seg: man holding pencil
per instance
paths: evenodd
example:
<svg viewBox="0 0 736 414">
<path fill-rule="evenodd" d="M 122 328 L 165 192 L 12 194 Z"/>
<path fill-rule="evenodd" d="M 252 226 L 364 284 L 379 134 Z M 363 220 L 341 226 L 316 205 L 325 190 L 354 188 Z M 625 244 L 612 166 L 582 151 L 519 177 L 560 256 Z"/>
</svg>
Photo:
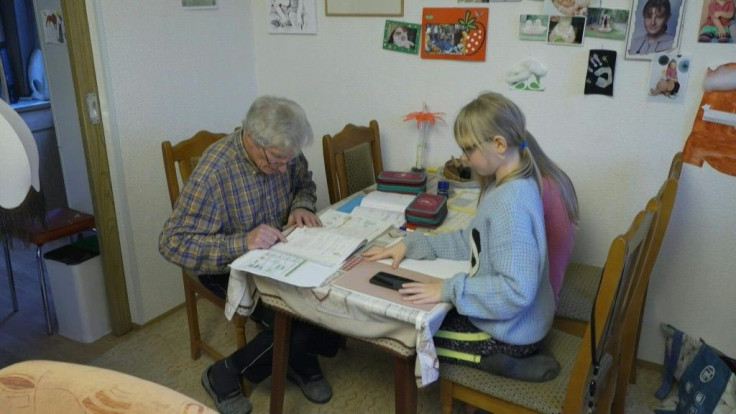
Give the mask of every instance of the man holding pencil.
<svg viewBox="0 0 736 414">
<path fill-rule="evenodd" d="M 159 251 L 167 260 L 199 275 L 200 281 L 222 298 L 226 296 L 229 273 L 228 264 L 251 249 L 266 249 L 278 242 L 287 241 L 281 230 L 294 226 L 322 226 L 315 213 L 316 187 L 301 148 L 314 137 L 306 115 L 298 104 L 285 98 L 262 96 L 253 102 L 241 127 L 206 150 L 179 196 L 171 216 L 165 223 L 159 239 Z M 265 328 L 245 346 L 228 357 L 213 364 L 203 372 L 202 383 L 222 413 L 249 413 L 253 407 L 240 390 L 239 379 L 242 374 L 251 383 L 258 383 L 271 375 L 274 312 L 257 305 L 250 317 Z M 326 403 L 332 396 L 331 386 L 322 375 L 317 355 L 334 356 L 339 342 L 337 335 L 298 321 L 293 322 L 287 378 L 299 385 L 306 398 L 315 403 Z"/>
</svg>

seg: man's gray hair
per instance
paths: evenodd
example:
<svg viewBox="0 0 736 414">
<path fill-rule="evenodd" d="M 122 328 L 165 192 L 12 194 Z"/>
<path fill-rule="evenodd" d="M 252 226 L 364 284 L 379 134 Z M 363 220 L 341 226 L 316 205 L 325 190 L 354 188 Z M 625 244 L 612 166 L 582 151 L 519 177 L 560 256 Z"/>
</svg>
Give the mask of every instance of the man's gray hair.
<svg viewBox="0 0 736 414">
<path fill-rule="evenodd" d="M 285 98 L 270 96 L 261 96 L 254 100 L 243 121 L 243 130 L 250 134 L 255 143 L 261 146 L 269 146 L 300 151 L 302 147 L 313 139 L 313 132 L 302 107 L 295 102 Z"/>
</svg>

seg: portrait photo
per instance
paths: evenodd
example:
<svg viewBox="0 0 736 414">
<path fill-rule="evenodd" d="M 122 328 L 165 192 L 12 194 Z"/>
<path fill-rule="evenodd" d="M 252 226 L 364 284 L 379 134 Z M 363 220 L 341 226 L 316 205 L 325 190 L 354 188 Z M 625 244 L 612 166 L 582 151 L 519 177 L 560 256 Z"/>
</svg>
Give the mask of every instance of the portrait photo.
<svg viewBox="0 0 736 414">
<path fill-rule="evenodd" d="M 651 60 L 654 54 L 670 52 L 678 47 L 679 43 L 680 29 L 684 11 L 684 0 L 635 0 L 634 5 L 631 12 L 627 42 L 626 59 Z"/>
<path fill-rule="evenodd" d="M 519 40 L 538 41 L 546 41 L 549 21 L 549 15 L 540 15 L 525 14 L 520 15 L 519 26 Z"/>
<path fill-rule="evenodd" d="M 627 33 L 630 14 L 628 10 L 620 9 L 596 8 L 592 7 L 588 9 L 587 22 L 586 37 L 590 37 L 624 41 Z"/>
<path fill-rule="evenodd" d="M 276 34 L 317 34 L 317 21 L 315 0 L 265 0 L 267 8 L 269 33 Z"/>
<path fill-rule="evenodd" d="M 383 49 L 413 54 L 418 54 L 420 42 L 417 41 L 417 36 L 420 31 L 420 25 L 411 23 L 397 21 L 387 20 L 385 24 L 383 39 Z"/>
<path fill-rule="evenodd" d="M 736 38 L 736 0 L 704 0 L 703 3 L 698 33 L 698 43 L 735 43 L 733 38 Z"/>
</svg>

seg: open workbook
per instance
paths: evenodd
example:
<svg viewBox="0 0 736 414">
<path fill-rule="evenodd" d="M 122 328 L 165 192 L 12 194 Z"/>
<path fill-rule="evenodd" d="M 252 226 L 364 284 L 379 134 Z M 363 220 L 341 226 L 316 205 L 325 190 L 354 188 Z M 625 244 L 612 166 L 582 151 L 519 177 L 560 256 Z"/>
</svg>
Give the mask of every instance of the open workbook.
<svg viewBox="0 0 736 414">
<path fill-rule="evenodd" d="M 329 209 L 320 216 L 323 227 L 307 227 L 295 228 L 287 237 L 288 242 L 276 244 L 267 250 L 251 250 L 233 262 L 231 268 L 264 276 L 301 286 L 317 286 L 335 271 L 353 253 L 388 229 L 392 224 L 374 219 L 354 216 Z M 298 269 L 303 268 L 305 264 L 309 264 L 312 275 L 309 282 L 300 280 L 295 282 L 291 277 Z"/>
</svg>

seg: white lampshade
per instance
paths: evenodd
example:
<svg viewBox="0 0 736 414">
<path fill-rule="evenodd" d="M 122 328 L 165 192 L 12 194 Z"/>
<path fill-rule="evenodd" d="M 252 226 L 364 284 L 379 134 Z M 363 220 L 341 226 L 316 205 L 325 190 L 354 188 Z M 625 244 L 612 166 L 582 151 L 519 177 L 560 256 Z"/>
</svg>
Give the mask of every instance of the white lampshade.
<svg viewBox="0 0 736 414">
<path fill-rule="evenodd" d="M 39 157 L 36 143 L 30 130 L 21 117 L 5 102 L 0 99 L 0 207 L 7 209 L 12 209 L 17 207 L 23 202 L 32 186 L 36 191 L 40 192 L 39 163 Z"/>
</svg>

